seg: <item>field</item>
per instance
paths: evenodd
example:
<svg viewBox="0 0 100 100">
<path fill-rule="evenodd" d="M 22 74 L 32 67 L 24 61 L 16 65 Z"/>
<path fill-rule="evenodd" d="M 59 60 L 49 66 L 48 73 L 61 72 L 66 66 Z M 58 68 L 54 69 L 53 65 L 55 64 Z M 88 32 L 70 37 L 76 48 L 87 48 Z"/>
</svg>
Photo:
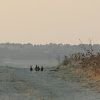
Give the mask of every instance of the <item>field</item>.
<svg viewBox="0 0 100 100">
<path fill-rule="evenodd" d="M 60 69 L 60 70 L 55 69 L 55 67 L 53 68 L 44 68 L 46 69 L 42 72 L 35 72 L 33 69 L 33 72 L 30 72 L 28 68 L 18 68 L 6 67 L 2 66 L 1 68 L 0 66 L 0 100 L 100 100 L 100 95 L 97 93 L 95 93 L 83 87 L 82 86 L 79 82 L 75 81 L 72 80 L 70 75 L 66 74 L 67 76 L 68 77 L 64 78 L 65 74 L 63 76 L 64 70 Z"/>
</svg>

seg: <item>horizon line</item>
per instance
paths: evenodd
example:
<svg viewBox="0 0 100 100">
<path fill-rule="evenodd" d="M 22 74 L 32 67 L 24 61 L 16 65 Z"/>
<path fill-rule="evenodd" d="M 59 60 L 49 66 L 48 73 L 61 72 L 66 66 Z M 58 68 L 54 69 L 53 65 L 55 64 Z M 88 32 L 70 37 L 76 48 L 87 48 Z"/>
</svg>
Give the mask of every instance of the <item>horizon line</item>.
<svg viewBox="0 0 100 100">
<path fill-rule="evenodd" d="M 8 44 L 6 43 L 11 44 L 22 44 L 22 45 L 26 44 L 39 45 L 46 45 L 55 44 L 60 45 L 58 44 L 67 45 L 78 45 L 82 44 L 82 43 L 76 44 L 72 44 L 66 43 L 67 44 L 63 43 L 52 43 L 54 42 L 46 43 L 42 44 L 44 43 L 37 43 L 39 44 L 34 43 L 34 44 L 29 42 L 25 43 L 12 42 L 0 42 L 0 44 Z M 83 43 L 84 44 L 90 45 L 89 44 L 91 43 Z M 100 45 L 100 44 L 96 43 L 98 44 L 91 44 L 94 45 Z"/>
</svg>

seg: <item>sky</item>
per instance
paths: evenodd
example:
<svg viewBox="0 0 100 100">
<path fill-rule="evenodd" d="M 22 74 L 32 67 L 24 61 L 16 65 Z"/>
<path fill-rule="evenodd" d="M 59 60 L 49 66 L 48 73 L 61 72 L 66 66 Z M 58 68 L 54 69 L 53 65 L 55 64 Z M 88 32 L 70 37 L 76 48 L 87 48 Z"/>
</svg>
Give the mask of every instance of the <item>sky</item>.
<svg viewBox="0 0 100 100">
<path fill-rule="evenodd" d="M 92 40 L 93 44 L 100 44 L 100 0 L 1 0 L 0 3 L 0 43 L 4 43 L 8 42 L 15 43 L 21 43 L 44 44 L 52 43 L 75 44 L 79 44 L 79 37 L 83 43 L 89 43 L 89 40 Z"/>
</svg>

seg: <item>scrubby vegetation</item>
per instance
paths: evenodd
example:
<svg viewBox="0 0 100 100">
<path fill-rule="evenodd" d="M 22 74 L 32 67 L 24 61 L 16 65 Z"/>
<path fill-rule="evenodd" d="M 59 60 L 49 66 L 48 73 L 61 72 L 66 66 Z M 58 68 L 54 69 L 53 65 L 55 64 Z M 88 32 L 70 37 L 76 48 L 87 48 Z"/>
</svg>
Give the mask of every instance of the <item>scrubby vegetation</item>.
<svg viewBox="0 0 100 100">
<path fill-rule="evenodd" d="M 75 62 L 80 61 L 78 65 L 78 69 L 79 68 L 85 72 L 83 73 L 87 72 L 89 76 L 90 75 L 90 77 L 93 76 L 99 75 L 98 76 L 100 75 L 100 53 L 95 53 L 94 55 L 93 50 L 93 49 L 91 44 L 90 43 L 88 48 L 90 49 L 88 49 L 82 44 L 78 46 L 80 46 L 83 50 L 84 49 L 86 53 L 79 53 L 81 52 L 73 54 L 69 54 L 70 57 L 69 58 L 66 56 L 65 55 L 63 62 L 62 60 L 62 65 L 67 65 L 73 61 L 77 61 Z M 100 77 L 97 78 L 100 79 Z M 91 73 L 91 75 L 89 74 Z"/>
<path fill-rule="evenodd" d="M 69 61 L 69 60 L 67 56 L 64 56 L 64 61 L 63 59 L 62 65 L 68 65 Z"/>
<path fill-rule="evenodd" d="M 95 53 L 94 54 L 93 48 L 91 44 L 89 45 L 88 49 L 82 44 L 78 46 L 82 47 L 81 48 L 85 50 L 85 53 L 81 52 L 83 53 L 77 52 L 79 53 L 69 54 L 69 56 L 64 56 L 64 58 L 59 68 L 61 69 L 62 76 L 65 80 L 65 78 L 70 78 L 72 82 L 73 80 L 82 84 L 82 86 L 86 87 L 92 90 L 94 90 L 100 92 L 100 84 L 99 86 L 100 82 L 100 54 L 99 52 Z M 62 70 L 63 69 L 65 70 Z"/>
<path fill-rule="evenodd" d="M 82 62 L 80 64 L 83 69 L 91 69 L 96 75 L 96 73 L 100 74 L 100 53 L 95 54 L 97 55 L 91 55 L 90 57 L 86 57 L 80 60 L 82 60 Z"/>
</svg>

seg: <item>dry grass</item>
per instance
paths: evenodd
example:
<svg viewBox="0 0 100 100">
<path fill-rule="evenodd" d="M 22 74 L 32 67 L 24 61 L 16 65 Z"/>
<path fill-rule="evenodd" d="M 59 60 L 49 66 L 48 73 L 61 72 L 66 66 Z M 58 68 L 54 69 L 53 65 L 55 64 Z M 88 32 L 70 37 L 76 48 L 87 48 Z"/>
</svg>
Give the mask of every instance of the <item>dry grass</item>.
<svg viewBox="0 0 100 100">
<path fill-rule="evenodd" d="M 89 57 L 87 57 L 81 60 L 83 61 L 80 63 L 80 67 L 83 69 L 87 70 L 92 78 L 94 75 L 94 77 L 98 77 L 99 80 L 100 76 L 100 53 L 95 54 L 97 55 L 92 55 Z"/>
<path fill-rule="evenodd" d="M 64 62 L 68 62 L 64 68 L 64 70 L 66 66 L 68 69 L 66 69 L 66 71 L 69 69 L 73 69 L 73 70 L 75 74 L 75 75 L 73 73 L 69 73 L 74 75 L 71 76 L 75 76 L 74 79 L 77 75 L 78 76 L 80 77 L 77 79 L 80 81 L 82 80 L 80 79 L 79 78 L 83 78 L 82 84 L 84 85 L 84 86 L 97 91 L 100 92 L 100 53 L 93 54 L 90 52 L 86 53 L 88 54 L 79 53 L 71 55 L 70 54 L 70 58 L 66 60 L 65 58 L 64 61 Z"/>
<path fill-rule="evenodd" d="M 84 71 L 81 69 L 76 69 L 76 74 L 79 75 L 84 74 Z"/>
</svg>

